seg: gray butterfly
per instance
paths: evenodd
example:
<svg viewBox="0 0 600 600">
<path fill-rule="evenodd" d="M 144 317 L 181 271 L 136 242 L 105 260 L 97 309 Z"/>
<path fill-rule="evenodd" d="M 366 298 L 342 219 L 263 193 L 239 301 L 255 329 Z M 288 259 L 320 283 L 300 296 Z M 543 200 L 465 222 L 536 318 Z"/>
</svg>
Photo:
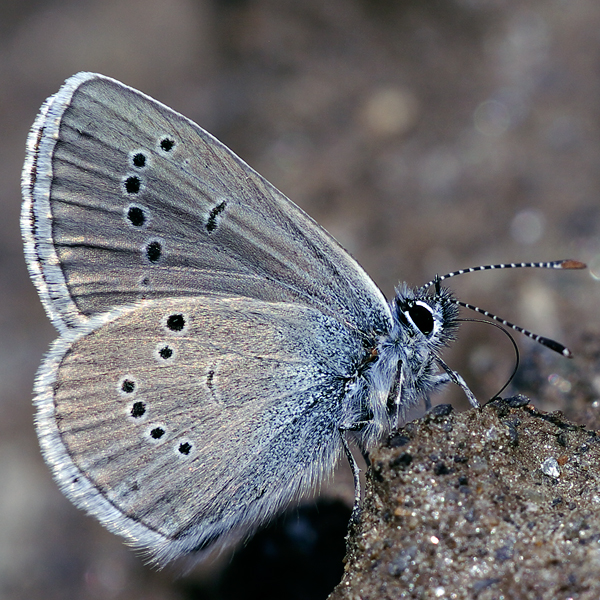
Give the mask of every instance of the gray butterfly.
<svg viewBox="0 0 600 600">
<path fill-rule="evenodd" d="M 326 231 L 222 144 L 190 120 L 137 91 L 99 74 L 81 73 L 68 79 L 59 92 L 45 102 L 29 136 L 22 180 L 24 199 L 22 225 L 28 267 L 48 314 L 60 334 L 40 368 L 36 383 L 37 428 L 43 455 L 65 495 L 135 547 L 144 549 L 159 566 L 190 553 L 200 557 L 245 537 L 327 477 L 345 451 L 358 478 L 346 437 L 349 431 L 366 451 L 392 430 L 402 412 L 447 381 L 458 383 L 477 406 L 464 381 L 440 360 L 440 349 L 452 340 L 457 324 L 457 300 L 436 281 L 434 291 L 402 285 L 390 303 L 357 263 Z"/>
</svg>

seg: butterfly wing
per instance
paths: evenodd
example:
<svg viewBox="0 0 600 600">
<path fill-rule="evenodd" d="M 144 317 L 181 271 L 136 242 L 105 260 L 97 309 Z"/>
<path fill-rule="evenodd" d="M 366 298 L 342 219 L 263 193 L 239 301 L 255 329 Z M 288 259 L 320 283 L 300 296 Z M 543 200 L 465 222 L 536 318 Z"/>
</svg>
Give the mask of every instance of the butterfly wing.
<svg viewBox="0 0 600 600">
<path fill-rule="evenodd" d="M 391 328 L 391 312 L 381 292 L 359 266 L 322 228 L 218 141 L 189 120 L 135 90 L 100 75 L 82 73 L 71 78 L 44 105 L 30 133 L 22 183 L 24 198 L 22 225 L 28 266 L 49 315 L 61 334 L 40 369 L 36 383 L 37 429 L 45 457 L 67 497 L 136 546 L 146 548 L 160 565 L 186 553 L 205 551 L 242 537 L 331 472 L 340 452 L 340 428 L 356 417 L 347 401 L 348 386 L 365 357 L 364 336 Z"/>
<path fill-rule="evenodd" d="M 86 325 L 56 341 L 41 370 L 44 375 L 37 381 L 37 425 L 42 448 L 64 493 L 77 505 L 96 516 L 109 529 L 126 537 L 132 545 L 146 549 L 159 565 L 190 552 L 207 552 L 244 536 L 330 473 L 341 451 L 339 431 L 346 385 L 363 350 L 359 339 L 336 320 L 316 310 L 294 304 L 206 297 L 148 300 L 92 318 Z"/>
<path fill-rule="evenodd" d="M 239 296 L 277 302 L 291 302 L 315 308 L 352 326 L 374 330 L 389 330 L 391 315 L 383 295 L 362 269 L 326 231 L 222 144 L 190 120 L 145 95 L 114 80 L 93 73 L 81 73 L 68 79 L 59 92 L 47 100 L 30 133 L 22 183 L 24 198 L 22 226 L 29 269 L 53 323 L 61 332 L 87 322 L 90 317 L 141 299 L 200 295 Z"/>
</svg>

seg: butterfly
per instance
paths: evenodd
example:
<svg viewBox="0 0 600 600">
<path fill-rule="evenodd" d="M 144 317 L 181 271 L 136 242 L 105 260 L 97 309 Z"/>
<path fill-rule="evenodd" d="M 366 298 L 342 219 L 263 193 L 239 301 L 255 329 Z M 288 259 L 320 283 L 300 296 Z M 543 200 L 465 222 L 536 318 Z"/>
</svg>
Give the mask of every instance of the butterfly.
<svg viewBox="0 0 600 600">
<path fill-rule="evenodd" d="M 348 445 L 351 436 L 366 452 L 391 431 L 405 410 L 450 381 L 462 386 L 474 407 L 479 404 L 461 377 L 442 362 L 441 352 L 456 336 L 459 303 L 439 278 L 418 289 L 401 284 L 390 303 L 354 259 L 325 230 L 215 138 L 188 119 L 142 93 L 100 74 L 78 73 L 44 103 L 30 133 L 22 181 L 24 199 L 21 222 L 29 271 L 50 319 L 59 332 L 39 370 L 35 386 L 36 425 L 43 455 L 65 496 L 135 547 L 144 550 L 157 566 L 190 554 L 200 558 L 241 540 L 328 477 L 343 454 L 351 461 L 359 503 L 358 469 Z M 581 268 L 575 260 L 519 266 Z"/>
</svg>

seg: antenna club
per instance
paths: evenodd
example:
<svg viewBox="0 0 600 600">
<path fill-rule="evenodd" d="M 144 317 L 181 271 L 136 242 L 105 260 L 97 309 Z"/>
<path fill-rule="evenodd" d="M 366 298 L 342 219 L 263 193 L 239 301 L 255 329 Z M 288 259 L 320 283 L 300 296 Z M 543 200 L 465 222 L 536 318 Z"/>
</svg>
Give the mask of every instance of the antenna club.
<svg viewBox="0 0 600 600">
<path fill-rule="evenodd" d="M 588 268 L 586 264 L 580 261 L 569 259 L 561 261 L 557 268 L 564 269 L 583 269 Z"/>
<path fill-rule="evenodd" d="M 554 340 L 541 336 L 536 336 L 532 339 L 534 339 L 546 347 L 558 353 L 567 358 L 573 358 L 573 354 L 567 347 L 560 343 Z"/>
</svg>

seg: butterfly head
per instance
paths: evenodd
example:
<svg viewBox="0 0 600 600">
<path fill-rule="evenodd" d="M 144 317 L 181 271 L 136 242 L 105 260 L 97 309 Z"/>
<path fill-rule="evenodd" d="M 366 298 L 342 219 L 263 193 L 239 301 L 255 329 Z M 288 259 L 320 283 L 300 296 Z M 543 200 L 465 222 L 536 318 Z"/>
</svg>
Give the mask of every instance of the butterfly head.
<svg viewBox="0 0 600 600">
<path fill-rule="evenodd" d="M 403 283 L 396 291 L 396 295 L 392 303 L 392 312 L 395 323 L 396 334 L 400 339 L 402 344 L 409 346 L 423 346 L 430 353 L 435 352 L 447 345 L 455 339 L 458 326 L 458 306 L 452 293 L 448 289 L 438 287 L 432 295 L 422 288 L 411 288 Z"/>
<path fill-rule="evenodd" d="M 395 297 L 390 304 L 393 321 L 393 325 L 388 335 L 381 338 L 378 350 L 381 368 L 386 365 L 386 372 L 394 371 L 393 381 L 386 403 L 388 416 L 394 420 L 405 412 L 407 408 L 424 400 L 426 407 L 430 407 L 429 394 L 439 386 L 453 380 L 445 370 L 445 366 L 441 359 L 441 351 L 456 338 L 459 308 L 453 295 L 448 289 L 436 286 L 433 293 L 424 288 L 412 288 L 404 283 L 397 288 Z"/>
</svg>

